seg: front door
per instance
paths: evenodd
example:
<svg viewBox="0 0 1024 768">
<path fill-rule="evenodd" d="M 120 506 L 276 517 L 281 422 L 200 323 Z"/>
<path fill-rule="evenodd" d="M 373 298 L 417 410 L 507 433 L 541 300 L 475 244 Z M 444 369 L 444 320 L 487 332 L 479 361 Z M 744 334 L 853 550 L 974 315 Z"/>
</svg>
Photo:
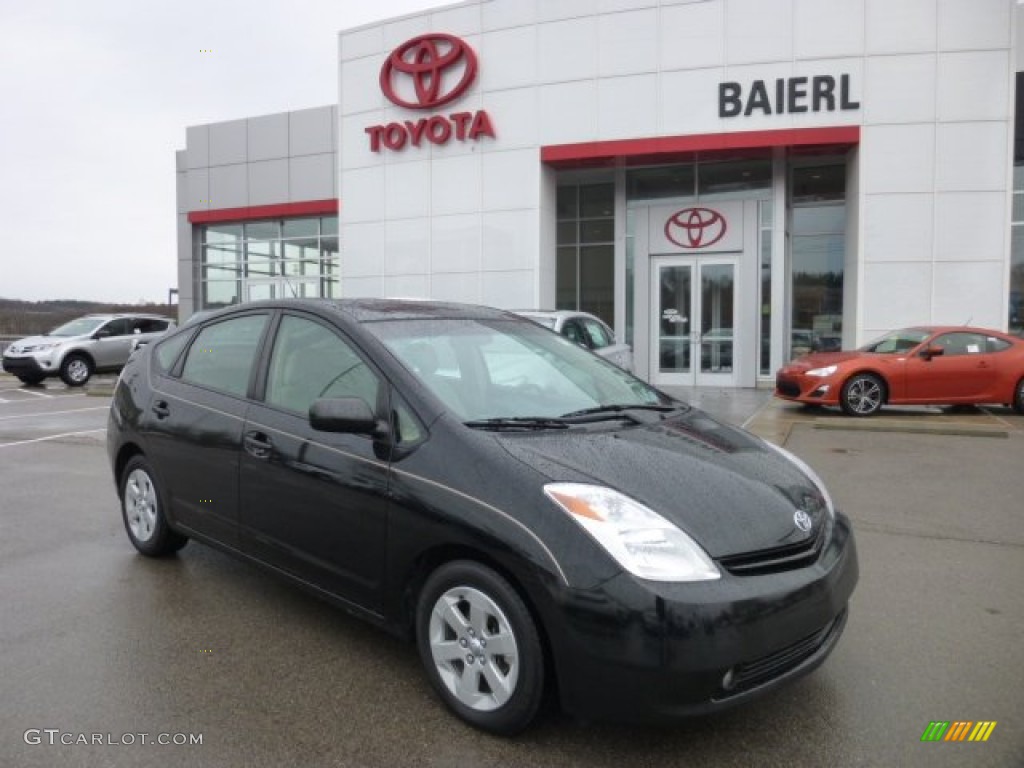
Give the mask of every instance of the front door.
<svg viewBox="0 0 1024 768">
<path fill-rule="evenodd" d="M 651 306 L 653 314 L 651 320 L 651 382 L 657 386 L 735 386 L 733 357 L 739 341 L 736 335 L 735 299 L 737 261 L 732 257 L 680 257 L 658 257 L 652 260 Z"/>
</svg>

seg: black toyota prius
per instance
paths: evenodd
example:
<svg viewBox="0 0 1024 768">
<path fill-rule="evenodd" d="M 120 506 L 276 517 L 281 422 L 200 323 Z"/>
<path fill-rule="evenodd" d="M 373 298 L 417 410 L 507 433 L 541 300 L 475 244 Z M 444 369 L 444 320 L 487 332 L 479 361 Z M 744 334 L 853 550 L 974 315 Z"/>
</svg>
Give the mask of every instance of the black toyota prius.
<svg viewBox="0 0 1024 768">
<path fill-rule="evenodd" d="M 794 456 L 666 395 L 529 319 L 481 306 L 383 300 L 293 300 L 251 303 L 219 312 L 141 349 L 120 375 L 109 415 L 108 449 L 128 537 L 145 556 L 170 555 L 193 538 L 265 567 L 381 627 L 414 640 L 432 687 L 458 716 L 481 729 L 508 735 L 527 727 L 550 686 L 566 711 L 586 718 L 656 720 L 725 709 L 807 673 L 822 663 L 841 636 L 858 571 L 852 528 L 812 469 Z"/>
</svg>

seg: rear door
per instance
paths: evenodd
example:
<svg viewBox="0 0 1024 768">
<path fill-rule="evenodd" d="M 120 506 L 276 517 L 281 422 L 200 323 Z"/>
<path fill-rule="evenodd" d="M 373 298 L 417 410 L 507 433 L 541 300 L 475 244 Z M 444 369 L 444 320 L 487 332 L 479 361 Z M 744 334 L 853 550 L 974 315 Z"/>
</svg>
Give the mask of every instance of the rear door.
<svg viewBox="0 0 1024 768">
<path fill-rule="evenodd" d="M 195 336 L 169 376 L 154 374 L 153 395 L 148 411 L 142 419 L 154 468 L 164 485 L 172 518 L 183 527 L 234 547 L 238 546 L 238 473 L 243 427 L 249 404 L 248 395 L 263 336 L 269 324 L 269 312 L 257 312 L 234 317 L 203 327 Z"/>
<path fill-rule="evenodd" d="M 370 610 L 379 612 L 381 584 L 384 571 L 388 505 L 388 443 L 365 435 L 317 432 L 309 425 L 308 412 L 313 401 L 322 397 L 359 397 L 380 414 L 387 414 L 386 391 L 383 380 L 347 337 L 331 325 L 311 315 L 287 313 L 281 317 L 267 364 L 263 402 L 253 404 L 244 426 L 240 479 L 242 547 L 247 553 Z"/>
</svg>

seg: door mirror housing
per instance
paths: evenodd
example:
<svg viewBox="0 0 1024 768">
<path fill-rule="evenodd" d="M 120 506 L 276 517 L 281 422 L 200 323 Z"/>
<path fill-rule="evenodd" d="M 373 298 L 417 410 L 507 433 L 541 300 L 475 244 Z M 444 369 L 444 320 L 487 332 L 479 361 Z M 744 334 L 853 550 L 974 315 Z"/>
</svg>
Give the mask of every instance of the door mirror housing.
<svg viewBox="0 0 1024 768">
<path fill-rule="evenodd" d="M 111 336 L 111 330 L 103 328 L 95 332 L 93 338 L 98 340 L 99 339 L 106 338 Z"/>
<path fill-rule="evenodd" d="M 944 355 L 944 348 L 936 346 L 928 346 L 920 353 L 922 358 L 929 360 L 935 357 Z"/>
<path fill-rule="evenodd" d="M 379 425 L 369 405 L 360 398 L 319 398 L 312 403 L 309 410 L 309 421 L 312 427 L 318 431 L 342 433 L 363 434 L 374 436 L 380 433 Z"/>
</svg>

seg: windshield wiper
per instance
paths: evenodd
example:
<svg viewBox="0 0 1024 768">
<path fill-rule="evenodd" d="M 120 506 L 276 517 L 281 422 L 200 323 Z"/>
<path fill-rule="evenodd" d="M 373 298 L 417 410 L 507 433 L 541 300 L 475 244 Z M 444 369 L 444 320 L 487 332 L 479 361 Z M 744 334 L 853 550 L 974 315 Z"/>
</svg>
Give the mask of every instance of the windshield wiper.
<svg viewBox="0 0 1024 768">
<path fill-rule="evenodd" d="M 608 404 L 575 411 L 563 414 L 561 418 L 568 419 L 585 416 L 606 414 L 617 415 L 626 415 L 625 412 L 632 410 L 645 410 L 666 413 L 689 407 L 682 404 L 673 405 L 665 404 Z"/>
<path fill-rule="evenodd" d="M 569 429 L 570 423 L 560 418 L 538 417 L 497 417 L 493 418 L 472 420 L 464 422 L 465 426 L 475 429 L 499 431 L 500 430 L 530 430 L 553 429 Z"/>
</svg>

